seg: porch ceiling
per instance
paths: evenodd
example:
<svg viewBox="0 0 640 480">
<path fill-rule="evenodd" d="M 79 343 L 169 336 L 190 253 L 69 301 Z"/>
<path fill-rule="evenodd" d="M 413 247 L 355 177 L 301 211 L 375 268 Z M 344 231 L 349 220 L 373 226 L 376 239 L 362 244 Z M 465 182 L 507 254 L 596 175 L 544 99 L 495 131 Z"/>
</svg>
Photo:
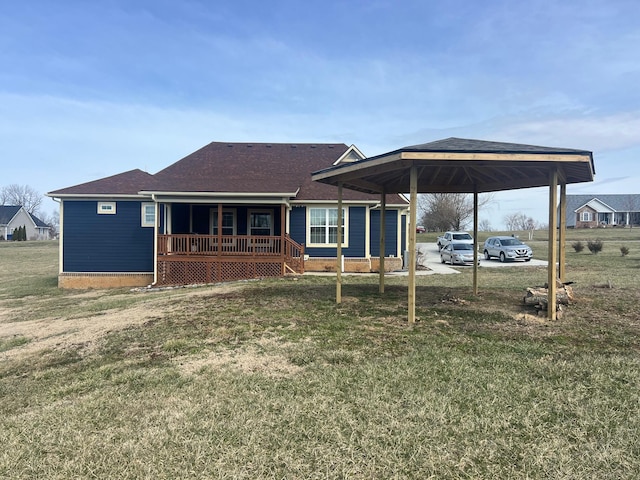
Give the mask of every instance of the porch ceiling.
<svg viewBox="0 0 640 480">
<path fill-rule="evenodd" d="M 417 168 L 417 190 L 423 193 L 477 193 L 545 186 L 549 185 L 550 172 L 558 170 L 560 183 L 577 183 L 593 181 L 595 175 L 592 155 L 589 151 L 451 138 L 435 142 L 407 147 L 368 159 L 319 171 L 313 173 L 312 180 L 333 185 L 341 183 L 346 188 L 369 193 L 400 193 L 409 191 L 410 170 L 414 164 Z"/>
</svg>

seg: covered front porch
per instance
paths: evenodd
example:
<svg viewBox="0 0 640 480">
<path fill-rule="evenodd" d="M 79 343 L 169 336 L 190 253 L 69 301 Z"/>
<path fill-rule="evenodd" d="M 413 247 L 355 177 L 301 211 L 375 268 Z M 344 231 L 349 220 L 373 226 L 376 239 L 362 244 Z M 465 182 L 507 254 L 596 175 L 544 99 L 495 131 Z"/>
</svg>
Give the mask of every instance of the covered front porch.
<svg viewBox="0 0 640 480">
<path fill-rule="evenodd" d="M 245 279 L 283 276 L 288 273 L 304 273 L 304 246 L 294 241 L 287 232 L 289 221 L 289 209 L 286 204 L 272 205 L 227 202 L 207 203 L 157 202 L 157 215 L 155 284 L 160 286 L 171 285 L 203 284 Z"/>
</svg>

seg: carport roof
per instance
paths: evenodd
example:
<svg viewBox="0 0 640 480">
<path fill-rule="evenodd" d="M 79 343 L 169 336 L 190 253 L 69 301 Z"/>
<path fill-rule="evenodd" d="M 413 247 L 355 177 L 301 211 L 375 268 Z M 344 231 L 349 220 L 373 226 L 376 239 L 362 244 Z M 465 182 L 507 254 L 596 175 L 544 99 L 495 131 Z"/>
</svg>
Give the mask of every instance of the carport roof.
<svg viewBox="0 0 640 480">
<path fill-rule="evenodd" d="M 455 138 L 449 138 L 428 143 L 405 147 L 360 161 L 317 171 L 312 174 L 312 180 L 334 185 L 342 184 L 345 188 L 370 193 L 400 193 L 409 191 L 410 169 L 414 164 L 417 168 L 417 190 L 422 193 L 477 193 L 535 187 L 548 186 L 550 172 L 557 170 L 560 182 L 568 184 L 593 181 L 595 172 L 593 157 L 591 151 Z"/>
</svg>

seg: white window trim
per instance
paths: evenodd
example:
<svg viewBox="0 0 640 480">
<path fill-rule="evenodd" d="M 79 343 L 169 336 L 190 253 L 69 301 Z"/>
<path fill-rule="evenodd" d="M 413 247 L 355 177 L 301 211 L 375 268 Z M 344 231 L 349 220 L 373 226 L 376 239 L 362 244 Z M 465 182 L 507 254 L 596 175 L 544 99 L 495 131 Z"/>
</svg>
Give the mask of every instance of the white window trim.
<svg viewBox="0 0 640 480">
<path fill-rule="evenodd" d="M 322 209 L 326 210 L 333 209 L 337 209 L 337 205 L 315 205 L 307 207 L 306 216 L 306 235 L 307 241 L 306 246 L 316 248 L 337 248 L 337 243 L 311 243 L 311 234 L 310 213 L 311 209 Z M 349 244 L 349 207 L 343 205 L 343 211 L 344 233 L 341 243 L 342 247 L 348 248 Z"/>
<path fill-rule="evenodd" d="M 97 214 L 111 215 L 115 215 L 116 213 L 116 202 L 97 202 Z"/>
<path fill-rule="evenodd" d="M 143 202 L 141 205 L 141 227 L 155 227 L 156 219 L 156 204 L 151 202 Z M 153 207 L 153 222 L 146 221 L 146 209 L 149 207 Z"/>
<path fill-rule="evenodd" d="M 588 211 L 582 211 L 580 214 L 580 221 L 583 222 L 589 222 L 593 221 L 593 216 L 592 212 Z"/>
<path fill-rule="evenodd" d="M 269 209 L 249 209 L 247 213 L 247 235 L 251 237 L 251 215 L 255 213 L 264 213 L 269 214 L 271 219 L 270 224 L 270 232 L 269 236 L 274 236 L 274 224 L 275 218 L 274 211 Z"/>
<path fill-rule="evenodd" d="M 232 227 L 233 231 L 232 235 L 234 236 L 237 235 L 237 208 L 223 208 L 221 213 L 232 213 L 233 217 L 233 223 Z M 210 234 L 215 236 L 214 230 L 217 226 L 215 219 L 216 214 L 217 216 L 218 208 L 210 208 Z"/>
</svg>

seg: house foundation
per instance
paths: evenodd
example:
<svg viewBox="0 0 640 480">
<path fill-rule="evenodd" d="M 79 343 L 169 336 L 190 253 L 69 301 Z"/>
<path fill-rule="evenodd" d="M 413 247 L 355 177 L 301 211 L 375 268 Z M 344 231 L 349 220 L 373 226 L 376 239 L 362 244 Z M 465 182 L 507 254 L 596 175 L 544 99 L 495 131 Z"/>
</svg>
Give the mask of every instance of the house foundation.
<svg viewBox="0 0 640 480">
<path fill-rule="evenodd" d="M 58 287 L 66 289 L 96 289 L 117 288 L 140 287 L 152 284 L 155 276 L 151 273 L 63 273 L 58 276 Z"/>
</svg>

